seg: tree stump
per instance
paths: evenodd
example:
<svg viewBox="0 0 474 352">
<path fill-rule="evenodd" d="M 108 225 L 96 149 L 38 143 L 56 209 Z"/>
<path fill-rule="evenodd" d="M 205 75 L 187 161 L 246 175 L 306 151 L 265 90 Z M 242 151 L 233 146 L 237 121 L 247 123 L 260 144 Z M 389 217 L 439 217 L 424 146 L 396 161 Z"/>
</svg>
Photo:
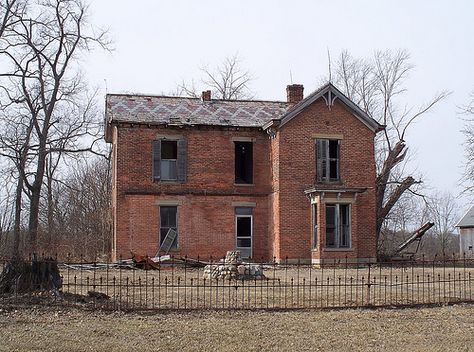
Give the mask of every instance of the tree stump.
<svg viewBox="0 0 474 352">
<path fill-rule="evenodd" d="M 0 276 L 0 294 L 10 294 L 25 293 L 39 291 L 47 291 L 52 290 L 56 291 L 60 289 L 62 285 L 62 280 L 60 275 L 57 261 L 52 258 L 46 258 L 39 260 L 35 258 L 30 261 L 23 260 L 17 258 L 7 262 Z"/>
</svg>

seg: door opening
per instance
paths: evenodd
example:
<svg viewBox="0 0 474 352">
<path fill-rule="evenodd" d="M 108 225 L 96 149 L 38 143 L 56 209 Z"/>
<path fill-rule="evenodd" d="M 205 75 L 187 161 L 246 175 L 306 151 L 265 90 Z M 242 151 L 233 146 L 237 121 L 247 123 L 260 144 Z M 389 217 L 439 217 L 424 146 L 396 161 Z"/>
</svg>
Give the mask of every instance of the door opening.
<svg viewBox="0 0 474 352">
<path fill-rule="evenodd" d="M 252 208 L 236 208 L 236 221 L 235 219 L 236 227 L 236 250 L 239 250 L 242 258 L 252 258 L 252 231 L 253 225 Z"/>
</svg>

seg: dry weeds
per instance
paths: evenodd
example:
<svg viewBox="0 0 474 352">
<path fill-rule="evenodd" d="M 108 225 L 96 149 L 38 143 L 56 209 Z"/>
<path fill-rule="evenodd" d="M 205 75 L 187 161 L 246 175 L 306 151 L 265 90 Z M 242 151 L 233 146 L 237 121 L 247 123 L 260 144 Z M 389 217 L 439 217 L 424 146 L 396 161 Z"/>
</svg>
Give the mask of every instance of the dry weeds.
<svg viewBox="0 0 474 352">
<path fill-rule="evenodd" d="M 176 351 L 333 351 L 472 351 L 474 344 L 474 305 L 458 305 L 432 308 L 390 310 L 386 309 L 372 310 L 305 311 L 283 312 L 205 312 L 156 314 L 152 315 L 94 312 L 56 307 L 29 307 L 15 310 L 0 308 L 0 351 Z"/>
</svg>

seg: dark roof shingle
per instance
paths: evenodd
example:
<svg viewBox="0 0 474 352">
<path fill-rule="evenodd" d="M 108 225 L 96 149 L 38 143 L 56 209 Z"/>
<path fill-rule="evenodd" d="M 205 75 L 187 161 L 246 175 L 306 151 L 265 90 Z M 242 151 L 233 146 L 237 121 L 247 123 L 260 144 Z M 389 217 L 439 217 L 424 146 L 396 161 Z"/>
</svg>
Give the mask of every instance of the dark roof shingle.
<svg viewBox="0 0 474 352">
<path fill-rule="evenodd" d="M 205 125 L 248 127 L 260 127 L 270 120 L 280 118 L 287 110 L 289 105 L 285 102 L 271 101 L 218 100 L 206 101 L 196 98 L 114 94 L 108 94 L 106 100 L 106 112 L 108 121 L 155 124 Z"/>
</svg>

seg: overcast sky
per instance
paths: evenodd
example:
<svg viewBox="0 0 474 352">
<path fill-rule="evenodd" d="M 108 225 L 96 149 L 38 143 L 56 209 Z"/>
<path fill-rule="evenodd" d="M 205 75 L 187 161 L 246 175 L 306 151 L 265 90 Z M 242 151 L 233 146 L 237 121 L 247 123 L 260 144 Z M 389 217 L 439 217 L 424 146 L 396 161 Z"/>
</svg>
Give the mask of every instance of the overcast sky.
<svg viewBox="0 0 474 352">
<path fill-rule="evenodd" d="M 93 0 L 90 7 L 92 24 L 110 29 L 116 50 L 111 54 L 93 52 L 84 63 L 85 72 L 92 83 L 101 87 L 105 95 L 105 80 L 109 93 L 130 92 L 156 94 L 172 92 L 180 81 L 200 77 L 199 67 L 204 65 L 215 66 L 226 57 L 237 53 L 243 59 L 242 66 L 252 72 L 255 78 L 251 87 L 259 99 L 286 100 L 285 86 L 290 83 L 290 69 L 294 83 L 304 84 L 305 95 L 317 88 L 328 69 L 327 49 L 334 58 L 345 48 L 358 57 L 371 57 L 376 50 L 407 49 L 411 55 L 411 62 L 416 66 L 407 82 L 408 93 L 403 103 L 409 106 L 422 104 L 442 90 L 453 91 L 452 95 L 416 124 L 406 138 L 410 148 L 415 154 L 412 166 L 425 175 L 428 184 L 441 191 L 450 191 L 457 196 L 461 189 L 458 185 L 462 173 L 463 153 L 462 118 L 459 107 L 469 102 L 469 95 L 474 89 L 474 1 L 400 1 L 364 0 L 352 1 L 261 1 L 223 1 Z M 467 200 L 461 198 L 461 203 L 466 207 Z"/>
</svg>

